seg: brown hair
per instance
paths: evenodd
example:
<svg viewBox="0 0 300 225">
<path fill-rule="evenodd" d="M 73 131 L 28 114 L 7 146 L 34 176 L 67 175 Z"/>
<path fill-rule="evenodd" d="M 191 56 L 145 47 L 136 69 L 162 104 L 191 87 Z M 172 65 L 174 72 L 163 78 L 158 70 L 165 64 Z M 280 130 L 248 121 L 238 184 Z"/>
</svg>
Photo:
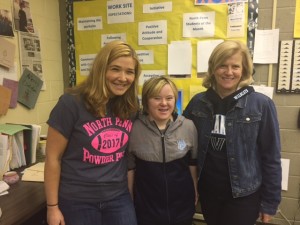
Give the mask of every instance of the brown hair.
<svg viewBox="0 0 300 225">
<path fill-rule="evenodd" d="M 94 60 L 93 65 L 90 71 L 89 75 L 86 80 L 81 83 L 73 88 L 68 90 L 70 92 L 82 96 L 85 102 L 87 109 L 96 116 L 104 117 L 107 112 L 107 104 L 109 101 L 110 109 L 114 115 L 119 117 L 123 119 L 129 118 L 133 113 L 137 112 L 139 107 L 137 95 L 138 91 L 138 81 L 141 71 L 140 64 L 136 53 L 130 45 L 125 43 L 122 41 L 112 41 L 105 45 L 99 52 L 96 56 Z M 110 64 L 119 57 L 132 57 L 135 62 L 135 77 L 133 83 L 123 96 L 116 96 L 110 99 L 110 92 L 107 86 L 106 81 L 106 73 Z"/>
</svg>

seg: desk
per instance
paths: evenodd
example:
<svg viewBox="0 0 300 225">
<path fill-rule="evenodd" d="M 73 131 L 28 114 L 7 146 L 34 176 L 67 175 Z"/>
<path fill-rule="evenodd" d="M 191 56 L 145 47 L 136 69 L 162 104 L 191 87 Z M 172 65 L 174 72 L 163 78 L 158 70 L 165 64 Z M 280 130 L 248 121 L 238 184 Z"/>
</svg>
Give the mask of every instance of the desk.
<svg viewBox="0 0 300 225">
<path fill-rule="evenodd" d="M 19 225 L 21 224 L 40 211 L 46 206 L 46 201 L 44 191 L 44 183 L 21 181 L 20 181 L 12 185 L 10 185 L 9 194 L 0 197 L 0 206 L 2 210 L 2 216 L 0 219 L 0 225 Z"/>
</svg>

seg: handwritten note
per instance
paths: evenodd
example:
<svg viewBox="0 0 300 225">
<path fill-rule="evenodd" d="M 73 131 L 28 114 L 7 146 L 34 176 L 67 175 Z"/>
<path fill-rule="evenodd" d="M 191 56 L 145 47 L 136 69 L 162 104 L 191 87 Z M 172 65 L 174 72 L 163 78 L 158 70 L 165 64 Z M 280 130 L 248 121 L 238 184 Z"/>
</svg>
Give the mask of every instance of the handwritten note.
<svg viewBox="0 0 300 225">
<path fill-rule="evenodd" d="M 27 69 L 26 68 L 23 72 L 22 76 L 19 81 L 19 83 L 18 102 L 29 108 L 29 109 L 33 109 L 36 103 L 41 89 L 43 84 L 43 81 L 37 76 L 34 73 Z"/>
</svg>

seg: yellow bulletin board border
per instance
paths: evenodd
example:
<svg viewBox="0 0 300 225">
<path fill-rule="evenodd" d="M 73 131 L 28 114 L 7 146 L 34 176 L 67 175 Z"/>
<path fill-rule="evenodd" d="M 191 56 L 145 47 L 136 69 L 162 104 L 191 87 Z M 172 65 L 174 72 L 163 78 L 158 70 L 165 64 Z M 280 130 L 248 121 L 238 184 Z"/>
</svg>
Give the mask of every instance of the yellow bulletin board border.
<svg viewBox="0 0 300 225">
<path fill-rule="evenodd" d="M 300 38 L 300 0 L 296 0 L 295 14 L 294 27 L 294 38 Z"/>
<path fill-rule="evenodd" d="M 124 23 L 108 24 L 107 17 L 107 3 L 111 1 L 100 0 L 82 1 L 74 1 L 66 0 L 68 24 L 68 47 L 70 75 L 70 85 L 73 86 L 82 81 L 87 77 L 80 74 L 79 61 L 79 56 L 82 55 L 96 54 L 101 48 L 101 35 L 124 33 L 126 34 L 126 41 L 136 50 L 152 50 L 154 54 L 154 64 L 142 64 L 142 70 L 165 70 L 168 76 L 168 44 L 174 41 L 182 41 L 189 40 L 192 46 L 192 73 L 188 78 L 184 77 L 171 77 L 179 89 L 183 91 L 183 109 L 189 100 L 195 93 L 205 90 L 202 86 L 202 78 L 199 78 L 196 67 L 197 53 L 197 42 L 206 40 L 227 39 L 227 30 L 228 4 L 195 5 L 193 0 L 186 1 L 176 0 L 172 0 L 172 11 L 157 13 L 143 13 L 143 8 L 144 4 L 154 4 L 163 2 L 156 0 L 134 0 L 134 22 Z M 203 12 L 215 12 L 215 36 L 207 38 L 194 37 L 190 38 L 183 37 L 183 14 L 188 13 L 200 13 Z M 155 21 L 160 21 L 162 20 L 167 21 L 167 44 L 151 45 L 138 45 L 138 27 L 140 22 Z M 78 31 L 77 19 L 86 17 L 101 17 L 102 21 L 102 29 Z M 246 43 L 249 32 L 248 27 L 248 3 L 245 3 L 244 16 L 244 37 L 240 38 L 231 38 L 238 39 Z"/>
</svg>

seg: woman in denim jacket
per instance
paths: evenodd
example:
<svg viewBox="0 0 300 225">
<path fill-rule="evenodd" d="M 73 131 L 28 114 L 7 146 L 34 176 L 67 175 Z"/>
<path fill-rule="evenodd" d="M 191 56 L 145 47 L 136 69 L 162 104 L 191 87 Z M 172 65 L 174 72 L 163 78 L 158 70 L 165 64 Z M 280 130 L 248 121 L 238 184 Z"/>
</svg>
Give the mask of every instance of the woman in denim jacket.
<svg viewBox="0 0 300 225">
<path fill-rule="evenodd" d="M 199 172 L 200 176 L 198 184 L 201 208 L 205 219 L 208 225 L 254 225 L 259 216 L 263 222 L 269 222 L 276 211 L 281 199 L 281 166 L 279 126 L 275 106 L 272 100 L 265 95 L 255 92 L 253 87 L 249 86 L 253 81 L 253 67 L 251 57 L 246 46 L 238 41 L 225 41 L 217 46 L 210 56 L 207 76 L 204 78 L 203 85 L 208 90 L 194 96 L 187 106 L 183 114 L 187 118 L 192 119 L 198 130 L 199 152 Z"/>
</svg>

